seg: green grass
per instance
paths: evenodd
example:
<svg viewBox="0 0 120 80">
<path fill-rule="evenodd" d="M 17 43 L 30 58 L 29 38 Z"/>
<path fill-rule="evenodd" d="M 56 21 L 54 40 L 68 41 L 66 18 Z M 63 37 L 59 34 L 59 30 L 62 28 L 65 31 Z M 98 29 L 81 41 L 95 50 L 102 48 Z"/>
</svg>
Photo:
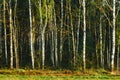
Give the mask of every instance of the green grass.
<svg viewBox="0 0 120 80">
<path fill-rule="evenodd" d="M 3 74 L 0 74 L 0 80 L 120 80 L 120 76 L 116 76 L 104 75 L 100 75 L 98 76 L 99 75 L 95 76 L 47 76 L 33 75 L 15 75 L 5 74 L 7 75 Z"/>
<path fill-rule="evenodd" d="M 116 74 L 117 73 L 112 74 L 109 72 L 102 70 L 98 69 L 100 70 L 94 70 L 96 71 L 92 70 L 88 70 L 88 71 L 84 73 L 79 71 L 71 71 L 67 70 L 59 71 L 43 70 L 26 70 L 21 69 L 17 70 L 0 70 L 0 80 L 120 80 L 120 75 L 119 75 L 120 73 Z"/>
</svg>

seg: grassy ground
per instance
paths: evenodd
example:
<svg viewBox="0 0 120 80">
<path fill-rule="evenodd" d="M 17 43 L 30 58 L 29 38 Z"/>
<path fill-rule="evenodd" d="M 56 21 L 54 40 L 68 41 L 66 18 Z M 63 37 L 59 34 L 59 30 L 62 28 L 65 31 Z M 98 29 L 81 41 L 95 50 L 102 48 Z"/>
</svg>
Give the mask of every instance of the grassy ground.
<svg viewBox="0 0 120 80">
<path fill-rule="evenodd" d="M 6 74 L 8 75 L 0 75 L 0 80 L 120 80 L 120 76 L 110 76 L 106 75 L 98 76 L 47 76 L 33 75 L 10 75 Z"/>
<path fill-rule="evenodd" d="M 73 71 L 75 72 L 67 70 L 61 71 L 48 71 L 32 70 L 0 70 L 0 80 L 120 80 L 120 75 L 112 75 L 108 73 L 105 72 L 107 71 L 99 71 L 99 72 L 97 71 L 93 73 L 94 72 L 81 73 L 83 72 L 77 71 Z"/>
</svg>

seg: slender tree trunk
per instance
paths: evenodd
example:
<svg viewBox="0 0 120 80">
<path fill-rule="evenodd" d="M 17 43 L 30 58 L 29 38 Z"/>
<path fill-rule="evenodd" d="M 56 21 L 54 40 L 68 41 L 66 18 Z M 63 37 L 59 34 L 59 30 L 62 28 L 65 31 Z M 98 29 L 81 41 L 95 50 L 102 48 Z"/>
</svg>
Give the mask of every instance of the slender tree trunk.
<svg viewBox="0 0 120 80">
<path fill-rule="evenodd" d="M 55 64 L 54 57 L 55 59 L 54 52 L 54 31 L 52 31 L 51 36 L 52 37 L 51 42 L 51 58 L 53 66 L 55 66 Z"/>
<path fill-rule="evenodd" d="M 11 0 L 9 0 L 9 16 L 10 28 L 10 68 L 13 69 L 13 26 L 12 13 Z"/>
<path fill-rule="evenodd" d="M 103 42 L 102 39 L 103 41 L 102 33 L 102 15 L 100 15 L 100 55 L 101 65 L 102 69 L 104 65 L 103 60 L 103 44 L 102 46 Z"/>
<path fill-rule="evenodd" d="M 5 35 L 4 39 L 5 49 L 5 53 L 6 65 L 8 65 L 8 59 L 7 46 L 7 39 L 6 26 L 6 0 L 3 0 L 3 18 L 4 30 L 4 37 Z"/>
<path fill-rule="evenodd" d="M 42 5 L 41 0 L 39 0 L 39 12 L 40 20 L 39 33 L 39 51 L 40 53 L 39 54 L 41 59 L 41 54 L 40 56 L 41 52 L 42 48 L 41 50 L 42 44 L 42 37 L 41 39 L 42 35 L 41 33 L 42 29 L 42 21 L 43 23 L 42 18 L 42 10 L 41 3 Z M 40 64 L 41 64 L 41 63 L 40 62 Z"/>
<path fill-rule="evenodd" d="M 44 33 L 42 31 L 42 68 L 44 71 L 45 59 L 45 42 Z"/>
<path fill-rule="evenodd" d="M 85 72 L 86 68 L 86 57 L 85 59 L 86 55 L 86 7 L 85 3 L 86 5 L 85 0 L 83 0 L 83 26 L 84 24 L 83 31 L 83 69 Z"/>
<path fill-rule="evenodd" d="M 32 66 L 33 70 L 34 68 L 34 55 L 33 42 L 33 32 L 32 27 L 33 29 L 32 22 L 32 18 L 31 5 L 31 0 L 29 0 L 29 12 L 30 24 L 30 46 L 31 54 Z"/>
<path fill-rule="evenodd" d="M 115 29 L 116 23 L 115 25 L 116 21 L 116 18 L 115 14 L 116 10 L 115 11 L 116 7 L 115 9 L 116 4 L 115 6 L 116 2 L 116 0 L 113 0 L 113 26 L 112 30 L 113 28 L 112 33 L 112 50 L 111 63 L 111 70 L 113 73 L 114 69 L 115 66 L 114 65 L 115 51 Z"/>
<path fill-rule="evenodd" d="M 13 35 L 14 47 L 15 52 L 16 64 L 16 69 L 20 68 L 19 67 L 19 63 L 18 50 L 18 43 L 17 39 L 18 39 L 17 35 L 17 31 L 16 20 L 16 14 L 17 4 L 17 0 L 15 1 L 14 14 L 14 25 L 13 32 L 14 34 Z"/>
<path fill-rule="evenodd" d="M 54 25 L 55 25 L 56 29 L 55 29 L 55 61 L 56 63 L 55 63 L 57 68 L 58 67 L 58 45 L 57 42 L 58 42 L 58 39 L 57 39 L 57 34 L 59 34 L 57 33 L 57 25 L 56 25 L 56 12 L 55 12 L 55 6 L 54 6 Z M 55 5 L 55 4 L 54 4 Z"/>
<path fill-rule="evenodd" d="M 71 38 L 70 33 L 70 21 L 69 8 L 69 0 L 68 0 L 66 4 L 67 12 L 67 16 L 66 14 L 67 18 L 67 21 L 66 21 L 68 33 L 68 53 L 71 53 L 71 47 L 70 40 L 71 40 L 70 36 Z M 72 61 L 71 60 L 71 62 L 72 62 Z"/>
<path fill-rule="evenodd" d="M 81 13 L 80 15 L 81 9 L 81 1 L 79 0 L 79 13 L 78 22 L 77 31 L 77 35 L 76 48 L 76 56 L 78 56 L 79 50 L 79 40 L 80 28 L 80 17 Z M 76 59 L 77 61 L 77 58 Z"/>
<path fill-rule="evenodd" d="M 48 20 L 47 16 L 48 18 L 47 13 L 47 5 L 45 5 L 45 23 L 42 29 L 42 34 L 41 32 L 42 38 L 42 68 L 44 71 L 45 59 L 45 30 L 47 26 L 47 18 Z"/>
<path fill-rule="evenodd" d="M 86 53 L 86 7 L 85 3 L 86 5 L 85 0 L 83 0 L 83 26 L 84 24 L 83 31 L 83 69 L 85 72 L 86 68 L 86 57 L 85 59 Z"/>
<path fill-rule="evenodd" d="M 63 26 L 63 0 L 61 0 L 61 23 L 60 27 L 61 25 L 60 38 L 60 65 L 61 67 L 62 58 L 63 46 L 63 35 L 62 37 L 63 30 L 62 32 Z"/>
</svg>

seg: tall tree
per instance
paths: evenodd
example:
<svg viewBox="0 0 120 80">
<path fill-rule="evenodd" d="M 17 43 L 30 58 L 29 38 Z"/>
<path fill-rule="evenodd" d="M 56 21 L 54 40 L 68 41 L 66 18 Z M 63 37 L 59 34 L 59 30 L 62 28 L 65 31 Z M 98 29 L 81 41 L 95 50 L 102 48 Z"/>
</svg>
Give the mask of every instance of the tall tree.
<svg viewBox="0 0 120 80">
<path fill-rule="evenodd" d="M 55 64 L 57 68 L 58 66 L 58 40 L 57 36 L 58 34 L 57 29 L 56 16 L 55 3 L 54 1 L 54 24 L 56 28 L 55 29 Z"/>
<path fill-rule="evenodd" d="M 14 48 L 14 50 L 16 61 L 16 69 L 20 68 L 19 67 L 19 63 L 18 50 L 18 39 L 17 32 L 18 32 L 17 29 L 18 31 L 17 27 L 17 23 L 16 25 L 17 19 L 16 20 L 17 16 L 16 14 L 17 6 L 17 0 L 15 0 L 14 13 L 14 22 L 13 35 Z"/>
<path fill-rule="evenodd" d="M 115 16 L 116 12 L 116 0 L 113 0 L 113 21 L 112 34 L 112 49 L 111 62 L 111 69 L 113 73 L 114 69 L 115 66 L 114 65 L 115 53 L 115 41 L 116 43 L 115 38 L 115 33 L 116 21 L 116 14 Z"/>
<path fill-rule="evenodd" d="M 33 30 L 32 27 L 33 29 L 32 20 L 32 11 L 31 13 L 32 9 L 31 4 L 32 6 L 31 1 L 32 0 L 29 0 L 29 12 L 30 24 L 30 44 L 31 56 L 32 67 L 34 70 L 34 53 L 33 40 Z"/>
<path fill-rule="evenodd" d="M 79 11 L 78 20 L 77 31 L 77 35 L 76 48 L 76 56 L 78 56 L 79 50 L 79 43 L 80 31 L 80 22 L 81 16 L 80 18 L 81 14 L 81 0 L 79 0 Z M 77 59 L 76 58 L 76 60 L 77 60 Z"/>
<path fill-rule="evenodd" d="M 63 28 L 63 0 L 61 0 L 61 21 L 60 28 L 61 26 L 60 31 L 60 65 L 61 67 L 62 58 L 63 46 L 63 35 L 62 37 L 63 30 L 62 32 Z"/>
<path fill-rule="evenodd" d="M 13 26 L 12 13 L 12 4 L 11 0 L 9 0 L 9 20 L 10 32 L 10 68 L 13 69 Z"/>
<path fill-rule="evenodd" d="M 43 1 L 43 8 L 45 10 L 43 13 L 43 14 L 46 14 L 42 17 L 42 14 L 40 14 L 40 17 L 43 20 L 43 22 L 40 20 L 42 22 L 41 24 L 43 25 L 41 26 L 41 42 L 42 42 L 42 69 L 44 69 L 44 66 L 45 66 L 45 31 L 47 26 L 47 22 L 49 21 L 47 20 L 48 19 L 48 14 L 47 11 L 49 10 L 47 9 L 47 1 L 45 0 Z M 44 17 L 44 19 L 43 18 Z M 41 0 L 40 0 L 41 1 Z M 40 3 L 41 3 L 41 2 Z M 41 5 L 41 4 L 40 4 Z M 41 6 L 40 6 L 41 7 Z M 41 8 L 42 9 L 42 8 Z"/>
<path fill-rule="evenodd" d="M 100 54 L 101 60 L 100 58 L 101 62 L 101 65 L 102 69 L 104 65 L 104 61 L 103 58 L 104 60 L 103 55 L 103 44 L 102 46 L 103 42 L 102 39 L 103 41 L 102 32 L 102 15 L 100 15 L 100 30 L 99 28 L 100 32 Z"/>
<path fill-rule="evenodd" d="M 84 24 L 83 29 L 83 69 L 85 72 L 86 68 L 86 2 L 87 1 L 83 0 L 83 26 Z"/>
<path fill-rule="evenodd" d="M 4 41 L 5 47 L 5 55 L 6 61 L 6 65 L 8 65 L 8 54 L 7 50 L 8 52 L 7 47 L 7 39 L 6 26 L 6 0 L 3 0 L 3 18 L 4 30 L 4 34 L 5 38 L 4 36 L 5 41 L 4 39 L 5 43 Z"/>
</svg>

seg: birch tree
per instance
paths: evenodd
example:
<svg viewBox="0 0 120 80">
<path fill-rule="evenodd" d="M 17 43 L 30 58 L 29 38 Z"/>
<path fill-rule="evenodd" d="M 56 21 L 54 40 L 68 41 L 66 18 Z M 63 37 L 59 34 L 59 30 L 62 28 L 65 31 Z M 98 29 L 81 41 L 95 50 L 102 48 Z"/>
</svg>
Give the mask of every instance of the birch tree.
<svg viewBox="0 0 120 80">
<path fill-rule="evenodd" d="M 115 16 L 116 12 L 116 9 L 115 11 L 116 7 L 116 0 L 113 0 L 113 21 L 112 34 L 112 49 L 111 62 L 111 70 L 113 73 L 114 69 L 115 66 L 114 65 L 115 53 L 115 41 L 116 43 L 115 38 L 115 33 L 116 21 L 116 14 Z"/>
<path fill-rule="evenodd" d="M 43 24 L 42 15 L 42 5 L 41 0 L 39 0 L 39 7 L 38 5 L 39 9 L 39 16 L 40 20 L 39 24 L 40 22 L 39 29 L 39 52 L 41 50 L 42 41 L 41 40 L 41 35 L 42 25 L 43 27 L 42 22 Z M 39 53 L 39 54 L 40 54 L 41 53 Z M 40 58 L 41 58 L 41 57 L 40 56 Z M 42 60 L 42 62 L 43 62 L 43 61 Z"/>
<path fill-rule="evenodd" d="M 103 56 L 103 44 L 102 46 L 103 42 L 102 39 L 103 41 L 102 32 L 102 15 L 100 15 L 100 30 L 99 28 L 100 32 L 100 55 L 101 59 L 100 57 L 101 63 L 101 65 L 102 69 L 104 65 Z"/>
<path fill-rule="evenodd" d="M 42 49 L 42 69 L 44 69 L 45 63 L 45 32 L 47 25 L 48 19 L 47 21 L 48 18 L 47 13 L 48 15 L 47 10 L 48 12 L 47 5 L 47 1 L 45 0 L 43 2 L 43 6 L 41 0 L 39 0 L 39 13 L 40 19 L 40 23 L 41 29 L 40 27 L 41 32 L 40 30 L 41 34 L 41 41 L 42 45 L 41 43 L 42 47 L 41 45 Z M 42 9 L 44 9 L 43 13 L 42 10 Z M 45 14 L 43 17 L 43 15 L 41 14 Z M 42 18 L 44 17 L 44 19 Z"/>
<path fill-rule="evenodd" d="M 15 55 L 16 61 L 16 69 L 20 68 L 19 67 L 19 63 L 18 50 L 18 40 L 17 31 L 18 33 L 17 28 L 17 23 L 16 25 L 17 20 L 16 17 L 17 17 L 16 13 L 17 7 L 17 0 L 15 0 L 14 13 L 14 22 L 13 35 L 14 48 Z"/>
<path fill-rule="evenodd" d="M 3 0 L 3 18 L 4 30 L 4 39 L 5 43 L 4 41 L 5 47 L 5 53 L 6 65 L 8 65 L 8 58 L 7 45 L 7 39 L 6 26 L 6 0 Z"/>
<path fill-rule="evenodd" d="M 79 0 L 79 9 L 78 22 L 77 31 L 77 35 L 76 48 L 76 56 L 78 56 L 79 50 L 79 43 L 80 31 L 80 21 L 81 17 L 79 16 L 81 16 L 80 11 L 81 13 L 81 0 Z M 76 58 L 76 60 L 77 60 L 77 59 Z"/>
<path fill-rule="evenodd" d="M 31 4 L 31 0 L 29 0 L 29 12 L 30 24 L 30 48 L 31 52 L 30 50 L 31 54 L 31 57 L 32 67 L 34 70 L 34 53 L 33 40 L 33 32 L 32 27 L 33 29 L 32 22 L 32 14 L 31 9 L 32 11 Z"/>
<path fill-rule="evenodd" d="M 58 66 L 58 40 L 57 36 L 58 34 L 57 29 L 56 16 L 55 3 L 54 1 L 54 24 L 56 28 L 55 29 L 55 64 L 57 68 Z"/>
<path fill-rule="evenodd" d="M 85 0 L 83 0 L 83 69 L 85 72 L 86 68 L 86 57 L 85 59 L 86 55 L 86 4 Z"/>
<path fill-rule="evenodd" d="M 60 31 L 60 65 L 61 67 L 62 58 L 63 46 L 63 35 L 62 37 L 63 30 L 62 32 L 63 28 L 63 0 L 61 0 L 61 12 L 60 10 L 61 14 L 61 19 L 60 28 L 61 26 Z"/>
<path fill-rule="evenodd" d="M 13 69 L 13 24 L 12 15 L 12 11 L 11 0 L 9 0 L 9 20 L 10 32 L 10 68 Z"/>
</svg>

